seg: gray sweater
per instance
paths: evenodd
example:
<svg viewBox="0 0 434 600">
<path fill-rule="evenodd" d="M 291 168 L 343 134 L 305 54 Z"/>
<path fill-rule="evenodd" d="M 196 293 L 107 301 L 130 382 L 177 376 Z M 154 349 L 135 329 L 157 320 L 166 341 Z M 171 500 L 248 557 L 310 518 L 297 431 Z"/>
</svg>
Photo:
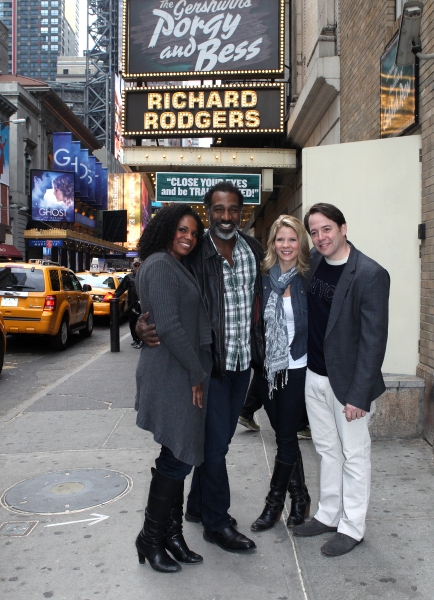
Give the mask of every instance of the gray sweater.
<svg viewBox="0 0 434 600">
<path fill-rule="evenodd" d="M 143 346 L 136 372 L 137 389 L 136 404 L 138 426 L 153 433 L 155 441 L 171 449 L 176 458 L 190 465 L 199 466 L 203 461 L 207 391 L 212 365 L 210 346 L 212 340 L 210 322 L 195 279 L 178 261 L 166 252 L 159 252 L 148 257 L 140 268 L 136 277 L 136 286 L 139 294 L 142 312 L 150 311 L 149 323 L 155 323 L 161 345 L 154 347 Z M 202 409 L 192 403 L 192 386 L 204 382 L 204 396 Z"/>
</svg>

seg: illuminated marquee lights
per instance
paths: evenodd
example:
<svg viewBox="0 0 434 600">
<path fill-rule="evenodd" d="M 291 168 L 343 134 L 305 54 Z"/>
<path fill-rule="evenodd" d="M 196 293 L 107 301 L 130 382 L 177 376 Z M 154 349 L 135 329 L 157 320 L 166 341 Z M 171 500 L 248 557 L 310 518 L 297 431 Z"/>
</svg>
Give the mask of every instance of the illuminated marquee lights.
<svg viewBox="0 0 434 600">
<path fill-rule="evenodd" d="M 191 89 L 160 86 L 149 88 L 125 88 L 123 95 L 124 109 L 122 119 L 123 135 L 190 135 L 194 133 L 203 135 L 227 133 L 280 133 L 284 131 L 284 84 L 276 83 L 257 83 L 248 87 L 242 84 L 226 85 Z M 270 90 L 278 91 L 279 102 L 270 104 L 262 102 L 262 110 L 260 106 L 261 94 Z M 131 120 L 136 126 L 134 130 L 126 129 L 126 110 L 135 115 Z M 133 103 L 128 101 L 137 93 L 142 94 L 141 103 Z"/>
</svg>

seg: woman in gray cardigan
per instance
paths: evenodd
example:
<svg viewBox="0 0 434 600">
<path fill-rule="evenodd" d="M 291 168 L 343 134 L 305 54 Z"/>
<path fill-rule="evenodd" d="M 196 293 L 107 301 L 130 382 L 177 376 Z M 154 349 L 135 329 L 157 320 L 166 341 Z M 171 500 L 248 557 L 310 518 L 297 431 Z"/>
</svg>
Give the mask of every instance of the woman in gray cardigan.
<svg viewBox="0 0 434 600">
<path fill-rule="evenodd" d="M 174 572 L 182 569 L 178 562 L 197 564 L 203 561 L 202 557 L 189 550 L 183 536 L 182 527 L 184 492 L 184 480 L 194 466 L 198 466 L 203 462 L 207 390 L 212 364 L 210 349 L 212 328 L 196 281 L 181 263 L 181 258 L 189 254 L 202 239 L 204 228 L 199 216 L 186 203 L 161 209 L 147 227 L 139 243 L 140 255 L 143 262 L 135 279 L 142 311 L 150 314 L 149 321 L 156 324 L 160 341 L 159 346 L 143 346 L 136 373 L 137 388 L 136 405 L 138 426 L 153 433 L 155 441 L 162 446 L 152 473 L 144 525 L 136 540 L 136 546 L 141 565 L 147 559 L 154 569 L 161 572 Z M 175 560 L 168 555 L 166 550 L 170 551 Z"/>
</svg>

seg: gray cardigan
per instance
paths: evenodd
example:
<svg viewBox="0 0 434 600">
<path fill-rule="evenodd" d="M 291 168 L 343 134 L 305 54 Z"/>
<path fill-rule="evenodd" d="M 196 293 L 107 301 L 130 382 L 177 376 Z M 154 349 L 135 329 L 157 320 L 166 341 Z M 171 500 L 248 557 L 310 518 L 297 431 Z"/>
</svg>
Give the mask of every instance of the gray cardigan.
<svg viewBox="0 0 434 600">
<path fill-rule="evenodd" d="M 136 286 L 139 294 L 142 312 L 150 311 L 149 323 L 156 323 L 160 344 L 156 347 L 143 346 L 136 372 L 137 389 L 136 404 L 138 426 L 153 433 L 155 441 L 171 449 L 176 458 L 190 465 L 199 466 L 203 461 L 207 391 L 212 365 L 210 348 L 211 340 L 211 329 L 209 319 L 196 282 L 192 275 L 183 267 L 181 263 L 166 252 L 159 252 L 148 257 L 140 268 L 136 277 Z M 204 396 L 202 409 L 192 403 L 192 386 L 204 382 Z"/>
</svg>

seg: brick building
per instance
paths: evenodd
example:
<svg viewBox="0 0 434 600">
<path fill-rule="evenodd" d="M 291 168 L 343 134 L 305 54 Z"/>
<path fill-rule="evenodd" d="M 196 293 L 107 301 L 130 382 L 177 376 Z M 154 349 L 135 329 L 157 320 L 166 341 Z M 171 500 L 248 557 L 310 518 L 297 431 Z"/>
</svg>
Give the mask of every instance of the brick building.
<svg viewBox="0 0 434 600">
<path fill-rule="evenodd" d="M 298 151 L 298 171 L 287 175 L 264 205 L 256 209 L 250 224 L 254 227 L 256 237 L 265 243 L 271 223 L 280 213 L 289 213 L 301 218 L 307 207 L 317 200 L 333 202 L 342 208 L 349 224 L 350 238 L 362 250 L 388 268 L 392 282 L 388 356 L 385 362 L 385 371 L 396 375 L 395 390 L 400 390 L 407 377 L 413 378 L 408 386 L 420 386 L 425 382 L 411 401 L 406 397 L 407 409 L 399 404 L 399 392 L 395 394 L 394 410 L 400 410 L 402 422 L 412 420 L 415 432 L 422 433 L 430 443 L 434 443 L 434 91 L 434 60 L 416 60 L 416 75 L 413 92 L 417 117 L 395 135 L 382 136 L 382 88 L 380 84 L 381 66 L 397 38 L 404 0 L 290 0 L 288 4 L 291 81 L 291 104 L 287 130 L 287 144 Z M 434 53 L 434 0 L 425 0 L 421 30 L 422 53 Z M 426 238 L 418 240 L 418 226 L 422 222 L 426 227 Z"/>
</svg>

